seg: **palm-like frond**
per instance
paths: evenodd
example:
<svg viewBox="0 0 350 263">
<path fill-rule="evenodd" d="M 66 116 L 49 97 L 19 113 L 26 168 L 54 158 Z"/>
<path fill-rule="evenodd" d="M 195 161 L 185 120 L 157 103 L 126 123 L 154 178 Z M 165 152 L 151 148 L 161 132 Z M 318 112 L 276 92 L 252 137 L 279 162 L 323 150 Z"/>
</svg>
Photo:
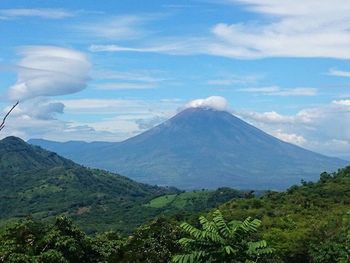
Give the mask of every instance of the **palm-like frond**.
<svg viewBox="0 0 350 263">
<path fill-rule="evenodd" d="M 222 214 L 218 209 L 213 214 L 213 219 L 209 220 L 202 216 L 198 219 L 201 225 L 201 230 L 187 223 L 181 224 L 181 228 L 191 237 L 180 238 L 179 242 L 183 248 L 185 253 L 181 255 L 174 256 L 172 260 L 177 263 L 206 262 L 253 262 L 256 258 L 271 254 L 273 251 L 264 240 L 255 241 L 251 241 L 251 234 L 255 233 L 261 224 L 261 220 L 248 218 L 243 221 L 231 221 L 227 223 Z"/>
<path fill-rule="evenodd" d="M 202 251 L 194 251 L 188 254 L 179 255 L 175 255 L 172 259 L 172 262 L 177 263 L 191 263 L 206 262 L 204 261 L 208 256 L 208 254 L 206 252 Z"/>
<path fill-rule="evenodd" d="M 228 226 L 224 218 L 223 217 L 222 213 L 218 210 L 217 209 L 214 213 L 213 221 L 218 230 L 223 237 L 228 238 L 231 236 L 232 232 L 230 228 Z"/>
</svg>

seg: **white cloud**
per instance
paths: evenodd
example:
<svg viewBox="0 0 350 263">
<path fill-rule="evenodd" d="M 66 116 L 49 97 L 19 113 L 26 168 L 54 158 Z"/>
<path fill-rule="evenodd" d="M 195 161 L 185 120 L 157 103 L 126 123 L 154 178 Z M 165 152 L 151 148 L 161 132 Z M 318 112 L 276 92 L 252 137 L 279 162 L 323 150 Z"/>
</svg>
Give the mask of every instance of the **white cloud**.
<svg viewBox="0 0 350 263">
<path fill-rule="evenodd" d="M 261 93 L 268 94 L 278 92 L 280 91 L 280 88 L 277 86 L 269 86 L 265 87 L 249 88 L 240 89 L 238 90 L 244 92 Z"/>
<path fill-rule="evenodd" d="M 307 108 L 301 110 L 292 115 L 285 115 L 275 112 L 246 112 L 248 111 L 237 112 L 236 114 L 245 120 L 267 132 L 284 140 L 292 142 L 292 140 L 306 148 L 329 155 L 340 156 L 346 156 L 350 157 L 350 102 L 347 100 L 338 100 L 325 105 L 321 105 L 317 107 Z"/>
<path fill-rule="evenodd" d="M 346 78 L 350 77 L 350 72 L 348 71 L 339 70 L 332 68 L 331 68 L 328 73 L 328 75 L 332 76 L 341 77 L 346 77 Z"/>
<path fill-rule="evenodd" d="M 39 99 L 35 99 L 25 102 L 26 103 L 21 103 L 16 107 L 11 116 L 12 117 L 28 119 L 48 120 L 52 120 L 55 119 L 56 114 L 62 114 L 64 109 L 64 104 L 59 102 L 50 102 L 50 101 L 46 99 L 38 98 Z M 7 112 L 8 108 L 4 108 L 4 112 Z"/>
<path fill-rule="evenodd" d="M 119 99 L 80 99 L 78 100 L 65 100 L 61 101 L 65 106 L 65 112 L 72 114 L 89 114 L 100 115 L 104 116 L 97 121 L 92 121 L 84 123 L 80 121 L 79 126 L 87 125 L 96 131 L 101 132 L 105 131 L 115 135 L 114 139 L 110 137 L 106 139 L 102 138 L 102 140 L 120 141 L 126 139 L 158 124 L 164 120 L 169 118 L 176 113 L 176 109 L 182 105 L 181 101 L 172 99 L 156 101 L 135 100 Z M 102 115 L 110 116 L 109 118 Z"/>
<path fill-rule="evenodd" d="M 240 111 L 242 112 L 237 112 L 237 114 L 245 119 L 252 120 L 258 122 L 266 123 L 271 124 L 288 124 L 293 123 L 296 121 L 296 117 L 282 115 L 274 111 L 268 112 L 262 112 L 264 113 L 249 111 L 250 112 L 244 111 Z"/>
<path fill-rule="evenodd" d="M 102 140 L 100 139 L 114 141 L 120 138 L 120 134 L 112 133 L 105 131 L 97 131 L 92 127 L 88 125 L 79 125 L 79 123 L 71 122 L 67 122 L 59 120 L 54 119 L 46 120 L 34 118 L 31 118 L 27 116 L 22 116 L 14 117 L 12 116 L 8 121 L 7 125 L 0 135 L 0 138 L 4 138 L 7 136 L 16 136 L 20 137 L 25 140 L 33 138 L 45 138 L 51 140 L 63 141 L 74 140 L 87 140 L 85 141 Z M 125 136 L 125 132 L 121 135 Z"/>
<path fill-rule="evenodd" d="M 279 91 L 279 92 L 273 93 L 270 95 L 283 96 L 314 96 L 316 95 L 318 90 L 316 88 L 298 87 L 299 88 L 285 89 Z"/>
<path fill-rule="evenodd" d="M 157 85 L 156 84 L 148 83 L 140 83 L 122 82 L 124 83 L 118 82 L 113 82 L 111 83 L 102 83 L 96 84 L 96 86 L 98 89 L 105 90 L 117 90 L 144 89 L 151 89 L 156 88 Z"/>
<path fill-rule="evenodd" d="M 223 97 L 219 96 L 213 96 L 203 99 L 199 99 L 193 100 L 186 104 L 185 107 L 186 108 L 210 108 L 221 111 L 225 111 L 228 110 L 228 104 L 227 100 Z"/>
<path fill-rule="evenodd" d="M 113 99 L 69 99 L 65 100 L 60 100 L 65 106 L 67 111 L 78 113 L 76 112 L 82 113 L 84 112 L 89 113 L 93 111 L 96 113 L 116 113 L 121 112 L 125 113 L 127 111 L 135 111 L 136 109 L 139 111 L 147 111 L 148 107 L 147 106 L 147 102 L 140 100 Z"/>
<path fill-rule="evenodd" d="M 123 46 L 118 44 L 104 45 L 91 45 L 90 50 L 94 52 L 149 52 L 176 55 L 184 55 L 203 54 L 244 59 L 253 59 L 269 57 L 312 57 L 346 59 L 350 59 L 350 6 L 350 2 L 342 0 L 326 1 L 311 0 L 305 1 L 301 4 L 297 4 L 292 0 L 281 1 L 275 0 L 229 0 L 225 2 L 232 4 L 239 4 L 249 12 L 260 14 L 260 20 L 256 19 L 252 21 L 231 24 L 223 22 L 213 25 L 209 35 L 195 38 L 189 38 L 179 37 L 170 39 L 162 38 L 153 39 L 138 46 Z"/>
<path fill-rule="evenodd" d="M 164 72 L 158 71 L 145 70 L 131 71 L 126 71 L 106 70 L 101 70 L 93 72 L 93 77 L 100 79 L 114 80 L 131 81 L 138 82 L 155 83 L 168 80 L 170 79 L 158 75 L 163 75 Z"/>
<path fill-rule="evenodd" d="M 149 16 L 124 15 L 120 16 L 108 17 L 100 21 L 96 21 L 92 23 L 83 24 L 75 26 L 76 29 L 80 31 L 96 37 L 111 39 L 119 39 L 117 40 L 126 39 L 134 39 L 145 36 L 150 32 L 144 28 L 144 24 L 156 18 L 155 17 Z"/>
<path fill-rule="evenodd" d="M 148 53 L 158 53 L 174 55 L 184 55 L 199 54 L 203 53 L 205 46 L 204 44 L 203 47 L 199 47 L 200 43 L 202 43 L 200 39 L 188 39 L 184 40 L 174 39 L 169 39 L 167 40 L 162 40 L 163 42 L 162 44 L 158 39 L 157 44 L 151 43 L 144 47 L 127 47 L 119 45 L 114 44 L 106 45 L 91 45 L 88 49 L 92 52 L 127 52 Z"/>
<path fill-rule="evenodd" d="M 69 94 L 81 91 L 85 88 L 89 77 L 90 63 L 88 59 L 83 53 L 70 49 L 51 46 L 29 46 L 21 49 L 19 53 L 22 57 L 16 68 L 18 76 L 17 82 L 9 88 L 9 98 L 12 100 L 24 100 L 42 96 L 47 96 L 45 97 Z"/>
<path fill-rule="evenodd" d="M 261 76 L 255 75 L 239 75 L 229 74 L 231 75 L 226 75 L 220 76 L 220 78 L 208 80 L 207 83 L 208 85 L 223 86 L 229 86 L 238 84 L 241 85 L 245 85 L 255 83 L 261 78 Z"/>
<path fill-rule="evenodd" d="M 350 101 L 349 99 L 345 99 L 343 100 L 336 100 L 332 101 L 332 103 L 337 105 L 346 106 L 350 107 Z M 350 108 L 349 109 L 350 111 Z"/>
<path fill-rule="evenodd" d="M 286 0 L 282 2 L 278 0 L 225 0 L 229 3 L 240 3 L 246 6 L 248 10 L 259 13 L 283 17 L 285 16 L 290 17 L 303 17 L 308 16 L 319 17 L 320 15 L 325 16 L 318 19 L 335 19 L 344 17 L 348 16 L 350 9 L 350 5 L 341 0 L 333 0 L 331 4 L 329 1 L 319 0 L 310 0 L 303 2 L 303 5 L 297 5 L 294 0 Z M 316 20 L 315 23 L 309 26 L 317 27 L 320 23 Z M 338 11 L 336 18 L 334 18 L 334 11 Z M 302 26 L 299 30 L 304 30 Z"/>
<path fill-rule="evenodd" d="M 274 96 L 312 96 L 316 95 L 318 90 L 315 88 L 300 87 L 287 89 L 283 89 L 277 86 L 267 86 L 269 87 L 265 87 L 249 88 L 239 89 L 239 91 L 243 92 L 247 92 L 260 94 Z"/>
<path fill-rule="evenodd" d="M 286 142 L 287 142 L 301 146 L 302 146 L 306 143 L 306 139 L 303 136 L 295 134 L 296 133 L 286 133 L 281 130 L 282 129 L 277 129 L 277 130 L 273 132 L 273 135 L 278 138 Z"/>
<path fill-rule="evenodd" d="M 164 73 L 165 72 L 153 70 L 137 70 L 126 72 L 122 71 L 108 70 L 98 70 L 93 73 L 93 78 L 99 81 L 95 86 L 97 89 L 106 90 L 129 90 L 152 89 L 156 88 L 163 83 L 169 84 L 172 79 L 163 77 Z"/>
<path fill-rule="evenodd" d="M 34 138 L 43 138 L 62 141 L 73 140 L 81 140 L 92 141 L 96 140 L 111 141 L 120 141 L 135 135 L 147 129 L 172 116 L 176 113 L 176 109 L 182 105 L 182 101 L 175 99 L 169 99 L 157 101 L 132 100 L 120 99 L 73 99 L 52 101 L 41 99 L 26 100 L 26 103 L 20 105 L 8 120 L 7 126 L 0 135 L 0 136 L 17 135 L 25 139 Z M 90 116 L 88 118 L 82 117 L 83 120 L 67 121 L 56 119 L 56 115 L 61 113 L 63 109 L 67 116 Z M 92 114 L 97 118 L 90 118 Z"/>
<path fill-rule="evenodd" d="M 142 116 L 146 116 L 155 115 L 155 113 L 166 114 L 170 112 L 175 112 L 176 109 L 182 105 L 183 105 L 181 100 L 174 100 L 172 99 L 156 101 L 152 101 L 132 99 L 70 99 L 66 100 L 61 100 L 56 102 L 62 102 L 65 106 L 65 111 L 69 113 L 80 114 L 89 114 L 93 112 L 96 114 L 111 114 L 126 115 L 130 116 L 132 115 L 137 116 L 138 119 L 142 118 Z"/>
<path fill-rule="evenodd" d="M 273 18 L 264 23 L 256 24 L 243 23 L 237 24 L 228 24 L 224 23 L 218 24 L 213 28 L 213 33 L 221 43 L 217 44 L 217 52 L 227 56 L 235 56 L 245 58 L 278 57 L 317 57 L 350 58 L 350 50 L 347 48 L 350 43 L 349 23 L 350 21 L 350 3 L 340 0 L 330 1 L 318 1 L 314 0 L 304 1 L 302 5 L 298 4 L 291 0 L 284 1 L 270 0 L 263 1 L 253 0 L 238 0 L 229 2 L 236 3 L 240 3 L 250 11 Z"/>
<path fill-rule="evenodd" d="M 66 121 L 57 119 L 58 114 L 62 114 L 64 110 L 65 106 L 62 102 L 51 100 L 53 96 L 72 94 L 80 91 L 85 88 L 89 77 L 90 63 L 87 57 L 82 53 L 75 50 L 50 46 L 33 46 L 20 49 L 19 53 L 22 57 L 18 64 L 12 68 L 16 70 L 18 75 L 16 83 L 8 89 L 8 99 L 13 100 L 20 100 L 20 103 L 8 120 L 8 123 L 1 136 L 12 135 L 18 135 L 26 139 L 33 137 L 43 137 L 52 138 L 61 134 L 62 138 L 67 135 L 77 138 L 73 133 L 70 127 L 74 126 L 77 134 L 81 131 L 82 137 L 87 138 L 88 134 L 86 127 L 72 124 Z M 96 135 L 92 131 L 91 136 Z"/>
<path fill-rule="evenodd" d="M 7 19 L 21 17 L 37 17 L 49 19 L 60 19 L 74 16 L 74 13 L 61 9 L 50 9 L 40 8 L 42 9 L 34 8 L 30 9 L 24 8 L 19 8 L 17 9 L 1 9 L 0 12 L 0 17 L 3 19 Z"/>
</svg>

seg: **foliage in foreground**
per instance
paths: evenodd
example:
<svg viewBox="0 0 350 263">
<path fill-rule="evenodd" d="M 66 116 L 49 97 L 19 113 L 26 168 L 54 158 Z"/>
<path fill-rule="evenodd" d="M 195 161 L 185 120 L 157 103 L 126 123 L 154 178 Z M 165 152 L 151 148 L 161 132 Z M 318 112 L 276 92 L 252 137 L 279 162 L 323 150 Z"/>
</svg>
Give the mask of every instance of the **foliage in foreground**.
<svg viewBox="0 0 350 263">
<path fill-rule="evenodd" d="M 137 229 L 131 237 L 123 238 L 114 232 L 108 232 L 92 236 L 88 236 L 69 220 L 65 217 L 58 217 L 53 225 L 28 218 L 9 227 L 0 235 L 0 263 L 53 263 L 100 262 L 164 262 L 168 262 L 172 255 L 179 252 L 180 247 L 177 241 L 180 237 L 181 230 L 177 223 L 171 220 L 164 218 L 159 218 Z"/>
<path fill-rule="evenodd" d="M 56 263 L 79 262 L 105 262 L 106 259 L 114 258 L 118 255 L 121 245 L 118 236 L 107 233 L 93 238 L 89 237 L 68 219 L 65 217 L 58 217 L 53 225 L 48 225 L 35 221 L 30 218 L 7 229 L 0 237 L 0 262 L 13 263 L 37 263 L 35 262 L 45 263 L 58 262 Z"/>
<path fill-rule="evenodd" d="M 57 218 L 55 224 L 48 224 L 30 219 L 17 223 L 0 234 L 0 262 L 20 263 L 25 262 L 147 262 L 166 263 L 172 259 L 182 262 L 187 257 L 189 263 L 193 254 L 193 262 L 245 262 L 245 260 L 256 260 L 258 254 L 266 249 L 264 239 L 274 249 L 273 258 L 267 257 L 259 258 L 257 262 L 316 263 L 346 263 L 350 261 L 350 166 L 333 174 L 323 173 L 318 183 L 304 182 L 299 186 L 294 186 L 282 193 L 270 192 L 260 198 L 249 197 L 233 200 L 221 206 L 220 210 L 224 217 L 233 223 L 227 223 L 218 211 L 200 218 L 200 226 L 190 219 L 190 224 L 179 225 L 178 221 L 183 221 L 181 217 L 176 221 L 167 217 L 159 218 L 139 228 L 128 238 L 122 238 L 114 232 L 110 232 L 93 236 L 88 236 L 64 217 Z M 243 231 L 241 225 L 252 225 L 251 231 Z M 256 254 L 252 253 L 249 244 L 256 244 Z M 202 259 L 194 255 L 201 251 Z M 248 219 L 244 220 L 248 217 L 260 219 L 260 221 Z M 255 230 L 262 221 L 258 232 Z M 229 233 L 235 233 L 232 238 Z M 230 261 L 233 255 L 235 261 Z"/>
<path fill-rule="evenodd" d="M 202 229 L 197 228 L 187 223 L 181 224 L 181 227 L 189 237 L 180 238 L 179 242 L 183 248 L 186 254 L 177 255 L 173 257 L 173 262 L 177 263 L 210 262 L 224 263 L 229 262 L 241 263 L 246 262 L 255 262 L 259 259 L 263 259 L 272 254 L 273 250 L 268 247 L 265 240 L 257 240 L 255 234 L 260 224 L 260 220 L 248 218 L 242 222 L 233 220 L 227 223 L 218 209 L 213 214 L 213 219 L 209 220 L 202 215 L 199 219 Z"/>
<path fill-rule="evenodd" d="M 88 236 L 83 232 L 68 219 L 64 217 L 58 217 L 53 225 L 50 225 L 35 221 L 30 218 L 7 229 L 0 237 L 0 263 L 46 263 L 53 262 L 58 263 L 81 262 L 160 262 L 168 263 L 174 255 L 184 252 L 188 254 L 174 256 L 174 262 L 247 262 L 251 259 L 256 259 L 272 252 L 267 246 L 265 241 L 256 241 L 254 234 L 260 224 L 259 220 L 248 219 L 243 222 L 233 221 L 227 224 L 218 210 L 212 222 L 203 217 L 199 218 L 204 230 L 197 229 L 184 222 L 180 227 L 177 223 L 165 218 L 160 218 L 136 230 L 133 235 L 127 238 L 122 238 L 114 232 L 109 232 L 95 236 Z M 187 234 L 191 235 L 194 239 L 180 238 Z"/>
<path fill-rule="evenodd" d="M 249 216 L 262 220 L 261 237 L 269 243 L 276 250 L 275 254 L 280 258 L 281 262 L 296 263 L 323 263 L 350 262 L 348 241 L 348 235 L 350 228 L 350 219 L 349 215 L 350 207 L 350 166 L 332 174 L 326 173 L 322 173 L 318 182 L 304 182 L 299 186 L 293 186 L 284 192 L 270 192 L 261 198 L 237 199 L 220 206 L 220 209 L 225 216 L 231 220 L 241 220 Z"/>
</svg>

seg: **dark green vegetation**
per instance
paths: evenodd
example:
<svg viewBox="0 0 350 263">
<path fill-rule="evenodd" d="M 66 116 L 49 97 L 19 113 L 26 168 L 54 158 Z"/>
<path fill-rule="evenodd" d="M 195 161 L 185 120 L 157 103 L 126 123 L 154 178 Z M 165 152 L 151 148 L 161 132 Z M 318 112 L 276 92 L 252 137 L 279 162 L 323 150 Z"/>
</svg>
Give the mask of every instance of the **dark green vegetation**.
<svg viewBox="0 0 350 263">
<path fill-rule="evenodd" d="M 212 222 L 201 216 L 200 220 L 203 226 L 203 230 L 199 230 L 185 223 L 178 227 L 176 222 L 161 218 L 154 221 L 147 225 L 136 230 L 130 238 L 123 238 L 114 232 L 108 232 L 94 236 L 88 236 L 69 220 L 65 217 L 58 217 L 54 224 L 45 224 L 29 219 L 24 220 L 9 227 L 0 236 L 0 263 L 29 263 L 108 262 L 169 262 L 172 258 L 173 262 L 221 262 L 252 262 L 272 253 L 272 249 L 268 248 L 265 240 L 257 241 L 253 235 L 260 224 L 259 220 L 246 219 L 243 223 L 235 221 L 227 224 L 217 210 Z M 192 235 L 193 239 L 181 236 Z"/>
<path fill-rule="evenodd" d="M 273 249 L 269 248 L 265 240 L 255 240 L 254 235 L 261 223 L 260 220 L 248 218 L 243 221 L 244 222 L 233 220 L 227 223 L 218 209 L 213 214 L 213 219 L 209 220 L 202 215 L 199 219 L 202 229 L 199 229 L 187 223 L 181 224 L 181 228 L 185 231 L 188 236 L 180 239 L 179 244 L 184 248 L 184 254 L 176 255 L 172 258 L 173 262 L 178 263 L 183 263 L 187 262 L 192 263 L 197 262 L 201 263 L 210 262 L 224 263 L 233 261 L 237 263 L 257 262 L 258 261 L 267 260 L 267 256 L 272 255 Z"/>
<path fill-rule="evenodd" d="M 322 173 L 318 182 L 315 183 L 303 181 L 301 186 L 294 186 L 282 193 L 270 192 L 261 198 L 237 199 L 220 206 L 220 209 L 227 218 L 232 219 L 243 219 L 249 216 L 260 219 L 263 227 L 261 237 L 267 241 L 276 251 L 276 255 L 284 262 L 294 262 L 298 263 L 309 262 L 325 263 L 338 262 L 350 262 L 350 166 L 332 174 L 326 173 Z"/>
<path fill-rule="evenodd" d="M 64 217 L 58 217 L 54 224 L 50 225 L 41 223 L 30 219 L 25 220 L 10 227 L 0 236 L 0 262 L 13 263 L 56 263 L 79 262 L 89 262 L 93 263 L 100 262 L 113 261 L 119 258 L 120 248 L 123 244 L 118 235 L 111 232 L 100 235 L 93 238 L 89 237 L 68 219 Z"/>
<path fill-rule="evenodd" d="M 183 223 L 183 218 L 173 217 L 159 217 L 135 230 L 131 236 L 123 237 L 114 232 L 109 232 L 87 236 L 68 220 L 63 217 L 58 217 L 53 225 L 28 219 L 18 223 L 13 222 L 7 229 L 0 231 L 0 262 L 156 262 L 168 262 L 172 260 L 180 262 L 253 262 L 320 263 L 343 263 L 350 262 L 350 166 L 332 174 L 322 173 L 319 182 L 304 182 L 299 186 L 293 186 L 285 192 L 269 192 L 258 198 L 248 194 L 245 198 L 236 198 L 220 206 L 221 213 L 215 210 L 200 218 L 200 225 L 193 217 L 186 219 L 190 223 Z M 171 205 L 160 198 L 154 199 L 147 205 L 153 204 Z M 179 196 L 168 195 L 173 203 Z"/>
<path fill-rule="evenodd" d="M 106 231 L 112 229 L 124 233 L 129 233 L 136 227 L 162 213 L 170 215 L 182 214 L 180 215 L 190 214 L 195 211 L 202 211 L 208 208 L 212 208 L 235 197 L 243 197 L 243 193 L 233 190 L 224 188 L 217 191 L 199 191 L 195 193 L 182 193 L 176 189 L 152 186 L 135 182 L 125 177 L 100 170 L 86 168 L 36 146 L 32 146 L 15 137 L 8 137 L 0 142 L 0 224 L 4 224 L 9 221 L 30 215 L 37 219 L 53 220 L 55 216 L 62 214 L 69 216 L 87 232 Z M 160 206 L 154 206 L 158 197 L 161 200 L 163 195 L 176 195 L 179 202 Z"/>
<path fill-rule="evenodd" d="M 31 214 L 34 218 L 49 219 L 61 214 L 68 215 L 88 232 L 114 229 L 124 232 L 134 228 L 159 213 L 156 209 L 146 208 L 144 204 L 156 197 L 165 194 L 177 193 L 177 189 L 169 189 L 137 183 L 125 177 L 98 170 L 85 168 L 55 154 L 30 145 L 15 137 L 8 137 L 0 142 L 0 217 L 2 222 L 25 216 Z"/>
<path fill-rule="evenodd" d="M 301 179 L 315 181 L 320 173 L 324 171 L 333 171 L 350 163 L 336 158 L 330 158 L 282 141 L 265 133 L 227 112 L 201 108 L 192 108 L 181 112 L 169 120 L 139 135 L 119 143 L 93 142 L 95 143 L 74 142 L 60 143 L 41 140 L 30 140 L 30 143 L 36 144 L 87 166 L 116 171 L 137 181 L 146 183 L 173 186 L 183 189 L 214 189 L 225 186 L 240 189 L 285 189 L 293 184 L 299 183 Z"/>
</svg>

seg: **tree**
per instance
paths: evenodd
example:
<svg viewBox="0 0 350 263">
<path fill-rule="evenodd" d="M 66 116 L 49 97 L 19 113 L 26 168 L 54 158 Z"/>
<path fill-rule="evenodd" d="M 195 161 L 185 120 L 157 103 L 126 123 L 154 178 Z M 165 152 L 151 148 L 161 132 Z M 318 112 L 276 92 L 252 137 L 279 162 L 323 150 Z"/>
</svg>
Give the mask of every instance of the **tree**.
<svg viewBox="0 0 350 263">
<path fill-rule="evenodd" d="M 264 240 L 256 240 L 255 234 L 261 223 L 260 220 L 248 218 L 242 222 L 233 220 L 227 223 L 218 209 L 213 214 L 213 219 L 209 220 L 202 215 L 199 219 L 202 229 L 199 229 L 187 223 L 181 224 L 181 227 L 188 236 L 180 239 L 179 242 L 184 251 L 184 254 L 174 256 L 172 260 L 177 263 L 194 262 L 222 262 L 220 263 L 231 262 L 240 263 L 255 262 L 273 253 L 273 251 Z"/>
<path fill-rule="evenodd" d="M 122 262 L 155 262 L 159 263 L 164 262 L 169 262 L 172 256 L 180 251 L 180 246 L 177 241 L 181 236 L 181 228 L 173 221 L 164 217 L 160 217 L 145 225 L 137 229 L 129 239 L 124 249 L 125 253 Z"/>
<path fill-rule="evenodd" d="M 53 225 L 46 224 L 42 222 L 37 222 L 30 218 L 21 222 L 15 224 L 7 229 L 4 234 L 0 235 L 0 262 L 19 263 L 27 262 L 34 263 L 38 262 L 43 263 L 55 262 L 59 263 L 82 262 L 109 262 L 117 256 L 120 249 L 120 244 L 118 240 L 114 240 L 115 235 L 96 238 L 89 237 L 83 232 L 67 218 L 63 216 L 59 216 Z"/>
<path fill-rule="evenodd" d="M 17 101 L 5 115 L 1 123 L 0 124 L 0 132 L 5 126 L 5 124 L 8 117 L 11 113 L 17 106 L 19 103 L 19 101 Z"/>
</svg>

